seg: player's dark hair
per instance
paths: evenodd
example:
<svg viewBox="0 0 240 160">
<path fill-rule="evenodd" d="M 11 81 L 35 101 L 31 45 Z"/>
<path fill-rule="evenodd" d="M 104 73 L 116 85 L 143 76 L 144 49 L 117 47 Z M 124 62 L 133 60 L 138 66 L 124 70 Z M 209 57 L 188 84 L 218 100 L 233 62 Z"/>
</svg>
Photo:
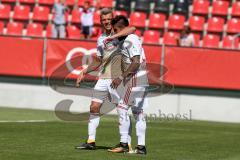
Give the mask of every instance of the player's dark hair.
<svg viewBox="0 0 240 160">
<path fill-rule="evenodd" d="M 116 17 L 112 19 L 111 24 L 114 25 L 118 23 L 120 23 L 125 26 L 129 26 L 129 22 L 127 18 L 128 17 L 126 17 L 122 15 L 120 15 L 116 16 Z"/>
</svg>

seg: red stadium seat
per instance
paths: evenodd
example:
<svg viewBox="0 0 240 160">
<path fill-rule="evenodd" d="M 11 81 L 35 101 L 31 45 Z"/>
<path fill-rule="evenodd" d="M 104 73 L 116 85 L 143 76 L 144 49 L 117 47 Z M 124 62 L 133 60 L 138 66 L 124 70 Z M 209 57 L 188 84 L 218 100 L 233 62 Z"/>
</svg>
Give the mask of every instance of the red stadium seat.
<svg viewBox="0 0 240 160">
<path fill-rule="evenodd" d="M 127 16 L 127 12 L 125 11 L 114 11 L 114 16 L 123 15 L 123 16 Z"/>
<path fill-rule="evenodd" d="M 212 48 L 218 48 L 219 46 L 220 37 L 216 35 L 211 34 L 207 34 L 209 35 L 204 36 L 203 41 L 203 47 Z"/>
<path fill-rule="evenodd" d="M 170 16 L 169 19 L 169 23 L 168 28 L 171 30 L 182 30 L 184 27 L 185 17 L 182 15 L 174 14 Z"/>
<path fill-rule="evenodd" d="M 21 23 L 15 22 L 11 22 L 7 24 L 7 34 L 10 35 L 20 35 L 21 37 L 23 29 L 23 24 Z"/>
<path fill-rule="evenodd" d="M 103 30 L 99 27 L 93 27 L 92 31 L 92 35 L 91 39 L 93 40 L 97 40 L 100 35 L 101 35 L 102 31 Z"/>
<path fill-rule="evenodd" d="M 66 24 L 69 20 L 69 12 L 65 12 L 65 16 Z"/>
<path fill-rule="evenodd" d="M 140 27 L 143 28 L 145 27 L 146 15 L 145 13 L 141 12 L 132 12 L 130 15 L 130 24 L 136 27 Z"/>
<path fill-rule="evenodd" d="M 72 18 L 71 22 L 76 24 L 76 23 L 80 24 L 81 22 L 80 18 L 81 16 L 81 12 L 80 14 L 79 10 L 72 10 Z"/>
<path fill-rule="evenodd" d="M 87 0 L 78 0 L 78 6 L 83 6 L 85 1 Z M 93 5 L 93 0 L 89 0 L 91 5 Z"/>
<path fill-rule="evenodd" d="M 1 2 L 6 3 L 16 3 L 17 0 L 1 0 Z"/>
<path fill-rule="evenodd" d="M 100 0 L 99 3 L 100 3 L 99 7 L 103 8 L 107 7 L 105 8 L 112 8 L 113 4 L 112 6 L 113 3 L 113 0 Z"/>
<path fill-rule="evenodd" d="M 46 37 L 51 38 L 52 36 L 52 27 L 54 27 L 50 24 L 48 24 L 46 28 Z"/>
<path fill-rule="evenodd" d="M 137 29 L 134 34 L 135 34 L 140 37 L 142 36 L 142 34 L 141 30 Z"/>
<path fill-rule="evenodd" d="M 100 11 L 96 11 L 95 13 L 94 11 L 94 17 L 93 15 L 94 23 L 94 24 L 99 25 L 100 25 Z"/>
<path fill-rule="evenodd" d="M 34 5 L 35 4 L 35 0 L 19 0 L 20 4 L 25 4 Z"/>
<path fill-rule="evenodd" d="M 194 39 L 194 45 L 195 47 L 199 46 L 200 40 L 200 34 L 191 33 L 189 33 L 193 35 Z"/>
<path fill-rule="evenodd" d="M 227 33 L 235 33 L 233 34 L 237 33 L 240 33 L 240 19 L 235 18 L 231 18 L 233 19 L 228 20 L 227 25 Z"/>
<path fill-rule="evenodd" d="M 41 5 L 50 5 L 50 6 L 54 5 L 55 0 L 38 0 L 38 3 Z"/>
<path fill-rule="evenodd" d="M 18 5 L 20 6 L 15 6 L 14 9 L 13 19 L 16 20 L 29 20 L 30 7 L 25 5 Z"/>
<path fill-rule="evenodd" d="M 165 22 L 166 18 L 166 15 L 165 14 L 157 13 L 151 13 L 149 17 L 149 26 L 147 27 L 157 29 L 163 29 L 164 27 Z"/>
<path fill-rule="evenodd" d="M 193 14 L 206 15 L 208 15 L 208 10 L 210 2 L 206 0 L 195 0 L 193 3 L 193 11 L 192 9 Z"/>
<path fill-rule="evenodd" d="M 92 36 L 94 37 L 98 37 L 100 34 L 102 29 L 99 27 L 93 27 L 92 30 Z"/>
<path fill-rule="evenodd" d="M 9 19 L 10 15 L 11 8 L 10 5 L 4 4 L 0 4 L 0 19 Z"/>
<path fill-rule="evenodd" d="M 4 24 L 4 23 L 0 21 L 0 35 L 3 34 Z"/>
<path fill-rule="evenodd" d="M 68 38 L 73 39 L 80 39 L 81 33 L 80 34 L 80 29 L 78 28 L 74 25 L 70 26 L 67 26 L 67 28 Z"/>
<path fill-rule="evenodd" d="M 144 43 L 148 43 L 159 44 L 160 34 L 160 32 L 153 30 L 146 30 L 143 35 L 143 39 Z"/>
<path fill-rule="evenodd" d="M 232 8 L 232 16 L 235 17 L 240 17 L 240 1 L 236 1 L 238 2 L 233 3 Z"/>
<path fill-rule="evenodd" d="M 69 6 L 73 6 L 75 4 L 75 0 L 66 0 L 66 4 Z"/>
<path fill-rule="evenodd" d="M 208 21 L 208 26 L 207 31 L 210 32 L 214 32 L 218 33 L 223 32 L 224 20 L 224 19 L 216 17 L 212 17 L 214 18 L 209 18 Z"/>
<path fill-rule="evenodd" d="M 232 36 L 228 35 L 230 36 L 225 36 L 223 39 L 223 48 L 234 49 L 238 49 L 239 47 L 239 38 L 237 38 L 233 39 L 233 36 Z"/>
<path fill-rule="evenodd" d="M 229 2 L 227 1 L 213 1 L 212 7 L 213 5 L 212 11 L 212 15 L 219 15 L 226 16 L 228 14 Z"/>
<path fill-rule="evenodd" d="M 177 45 L 177 40 L 175 39 L 179 38 L 180 34 L 179 36 L 179 33 L 171 32 L 165 32 L 164 35 L 163 39 L 163 43 L 167 45 Z"/>
<path fill-rule="evenodd" d="M 33 12 L 33 20 L 36 21 L 48 21 L 48 17 L 49 13 L 50 12 L 48 7 L 40 6 L 35 6 Z"/>
<path fill-rule="evenodd" d="M 43 26 L 41 24 L 35 23 L 31 23 L 27 25 L 27 36 L 38 37 L 42 37 L 43 30 Z"/>
<path fill-rule="evenodd" d="M 200 16 L 193 16 L 189 18 L 189 25 L 192 31 L 203 31 L 204 29 L 205 18 Z"/>
</svg>

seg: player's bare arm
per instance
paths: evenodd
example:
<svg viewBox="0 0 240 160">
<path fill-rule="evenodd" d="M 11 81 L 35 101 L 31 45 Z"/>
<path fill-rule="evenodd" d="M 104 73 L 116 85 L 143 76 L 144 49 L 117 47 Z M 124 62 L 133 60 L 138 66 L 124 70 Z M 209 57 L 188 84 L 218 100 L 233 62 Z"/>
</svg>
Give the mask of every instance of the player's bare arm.
<svg viewBox="0 0 240 160">
<path fill-rule="evenodd" d="M 122 37 L 132 34 L 136 31 L 136 27 L 129 26 L 129 27 L 124 28 L 124 29 L 117 33 L 105 39 L 105 43 L 106 43 L 113 40 L 114 39 L 121 37 Z"/>
<path fill-rule="evenodd" d="M 78 77 L 76 82 L 76 86 L 79 87 L 80 85 L 80 83 L 86 74 L 96 70 L 102 63 L 102 59 L 99 57 L 95 57 L 97 58 L 94 58 L 92 63 L 81 71 Z"/>
<path fill-rule="evenodd" d="M 111 85 L 111 87 L 115 89 L 119 86 L 123 79 L 124 81 L 124 85 L 127 81 L 127 77 L 129 79 L 128 77 L 130 77 L 134 74 L 136 73 L 139 68 L 140 64 L 140 56 L 135 56 L 131 58 L 132 63 L 130 65 L 127 69 L 122 75 L 122 76 L 119 77 L 114 79 Z"/>
</svg>

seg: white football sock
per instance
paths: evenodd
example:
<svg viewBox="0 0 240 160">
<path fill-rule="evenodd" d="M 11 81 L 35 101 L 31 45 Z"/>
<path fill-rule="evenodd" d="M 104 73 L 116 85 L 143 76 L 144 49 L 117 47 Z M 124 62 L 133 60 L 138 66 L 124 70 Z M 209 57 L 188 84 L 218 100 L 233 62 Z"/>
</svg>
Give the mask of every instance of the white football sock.
<svg viewBox="0 0 240 160">
<path fill-rule="evenodd" d="M 133 107 L 132 110 L 134 117 L 136 121 L 136 134 L 138 138 L 138 145 L 142 145 L 145 146 L 145 141 L 146 125 L 146 120 L 142 110 L 139 110 L 135 107 Z"/>
<path fill-rule="evenodd" d="M 88 136 L 88 141 L 92 141 L 95 142 L 96 136 L 96 130 L 99 124 L 100 118 L 99 114 L 97 113 L 90 113 L 90 115 L 88 125 L 88 134 L 89 138 Z"/>
<path fill-rule="evenodd" d="M 119 126 L 120 138 L 120 142 L 124 143 L 128 143 L 129 137 L 129 133 L 130 121 L 129 114 L 128 116 L 127 111 L 128 113 L 127 108 L 120 106 L 119 107 L 118 105 L 117 110 L 119 117 Z"/>
<path fill-rule="evenodd" d="M 131 146 L 131 142 L 132 128 L 132 122 L 131 117 L 129 117 L 130 123 L 129 129 L 128 132 L 128 145 Z"/>
<path fill-rule="evenodd" d="M 138 117 L 136 125 L 136 134 L 138 137 L 138 145 L 142 145 L 145 146 L 145 141 L 146 125 L 146 121 L 144 115 L 145 114 L 140 113 L 142 114 L 138 114 Z"/>
</svg>

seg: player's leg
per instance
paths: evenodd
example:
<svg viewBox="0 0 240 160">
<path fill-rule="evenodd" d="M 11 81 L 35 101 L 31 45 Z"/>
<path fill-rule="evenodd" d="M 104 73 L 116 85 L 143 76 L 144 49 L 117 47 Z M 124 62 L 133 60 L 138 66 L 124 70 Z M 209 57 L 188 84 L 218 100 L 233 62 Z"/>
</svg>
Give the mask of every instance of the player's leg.
<svg viewBox="0 0 240 160">
<path fill-rule="evenodd" d="M 138 108 L 138 107 L 133 106 L 131 107 L 133 115 L 136 121 L 136 130 L 137 140 L 138 144 L 136 148 L 136 153 L 141 154 L 146 154 L 145 140 L 146 132 L 146 121 L 143 110 Z"/>
<path fill-rule="evenodd" d="M 118 144 L 114 147 L 108 150 L 108 151 L 116 153 L 128 152 L 129 150 L 128 141 L 129 143 L 129 134 L 130 122 L 130 118 L 128 114 L 128 106 L 120 105 L 120 103 L 117 107 L 117 110 L 119 122 L 119 127 L 120 139 L 120 143 Z"/>
<path fill-rule="evenodd" d="M 90 39 L 92 35 L 92 26 L 88 26 L 88 30 L 87 39 Z"/>
<path fill-rule="evenodd" d="M 119 126 L 120 138 L 120 142 L 124 143 L 128 143 L 129 130 L 130 126 L 130 119 L 128 115 L 128 106 L 118 105 L 117 108 L 117 112 L 119 116 Z"/>
<path fill-rule="evenodd" d="M 133 87 L 132 91 L 131 98 L 130 102 L 134 102 L 135 103 L 131 103 L 131 108 L 133 116 L 136 121 L 136 132 L 138 144 L 136 148 L 136 153 L 141 154 L 146 154 L 145 139 L 147 124 L 146 126 L 146 121 L 144 112 L 144 108 L 146 104 L 146 95 L 145 88 L 143 87 Z"/>
<path fill-rule="evenodd" d="M 146 125 L 146 121 L 145 119 L 143 107 L 144 107 L 145 93 L 145 89 L 143 88 L 138 88 L 134 87 L 131 91 L 133 92 L 131 93 L 127 92 L 128 97 L 125 97 L 126 102 L 130 105 L 122 104 L 118 105 L 117 109 L 119 117 L 119 124 L 120 140 L 120 144 L 118 145 L 114 148 L 109 151 L 117 153 L 126 152 L 127 152 L 127 146 L 126 144 L 130 126 L 130 119 L 128 114 L 127 113 L 127 109 L 131 107 L 133 115 L 136 121 L 136 133 L 138 141 L 138 144 L 135 151 L 138 154 L 145 154 L 147 153 L 145 145 Z"/>
<path fill-rule="evenodd" d="M 90 107 L 90 113 L 88 125 L 88 141 L 86 142 L 90 143 L 95 142 L 96 138 L 96 130 L 99 125 L 100 119 L 100 110 L 102 103 L 96 102 L 97 101 L 92 101 Z"/>
<path fill-rule="evenodd" d="M 87 39 L 88 33 L 88 26 L 82 26 L 82 34 L 84 35 L 84 39 Z"/>
<path fill-rule="evenodd" d="M 128 134 L 128 143 L 129 149 L 129 153 L 133 153 L 132 144 L 131 146 L 132 137 L 131 139 L 132 135 L 132 121 L 131 116 L 129 116 L 130 124 Z"/>
<path fill-rule="evenodd" d="M 123 103 L 122 98 L 123 100 L 122 95 L 125 95 L 126 91 L 126 87 L 122 85 L 121 84 L 118 88 L 117 92 L 119 97 L 118 100 L 117 110 L 119 122 L 119 123 L 120 143 L 108 151 L 118 153 L 124 152 L 128 152 L 130 147 L 131 150 L 131 135 L 130 137 L 131 131 L 131 120 L 128 114 L 128 109 L 129 109 L 127 105 Z M 115 98 L 114 94 L 116 90 L 114 91 L 110 91 L 110 92 L 113 98 L 114 96 Z"/>
<path fill-rule="evenodd" d="M 58 36 L 58 29 L 56 25 L 54 23 L 52 26 L 52 38 L 57 38 Z"/>
<path fill-rule="evenodd" d="M 65 25 L 60 25 L 59 28 L 59 37 L 62 38 L 66 38 L 66 34 Z"/>
<path fill-rule="evenodd" d="M 78 149 L 87 149 L 91 150 L 96 148 L 95 144 L 96 138 L 96 131 L 100 121 L 100 109 L 104 100 L 106 99 L 108 95 L 107 88 L 106 89 L 107 84 L 105 80 L 101 79 L 100 79 L 95 86 L 93 92 L 92 101 L 90 107 L 90 114 L 88 124 L 88 139 L 86 143 L 80 144 L 82 145 L 75 147 Z"/>
<path fill-rule="evenodd" d="M 119 127 L 120 139 L 120 143 L 118 144 L 114 147 L 108 150 L 111 152 L 117 152 L 115 153 L 126 152 L 132 153 L 134 152 L 131 145 L 131 141 L 132 125 L 131 118 L 124 109 L 123 109 L 118 106 L 117 105 L 117 110 L 119 118 Z"/>
<path fill-rule="evenodd" d="M 88 137 L 87 142 L 83 143 L 78 146 L 74 147 L 77 149 L 81 149 L 94 150 L 96 149 L 95 138 L 96 140 L 96 132 L 98 125 L 99 127 L 100 118 L 99 111 L 101 107 L 102 103 L 96 102 L 97 101 L 92 101 L 90 107 L 90 114 L 88 124 Z"/>
</svg>

